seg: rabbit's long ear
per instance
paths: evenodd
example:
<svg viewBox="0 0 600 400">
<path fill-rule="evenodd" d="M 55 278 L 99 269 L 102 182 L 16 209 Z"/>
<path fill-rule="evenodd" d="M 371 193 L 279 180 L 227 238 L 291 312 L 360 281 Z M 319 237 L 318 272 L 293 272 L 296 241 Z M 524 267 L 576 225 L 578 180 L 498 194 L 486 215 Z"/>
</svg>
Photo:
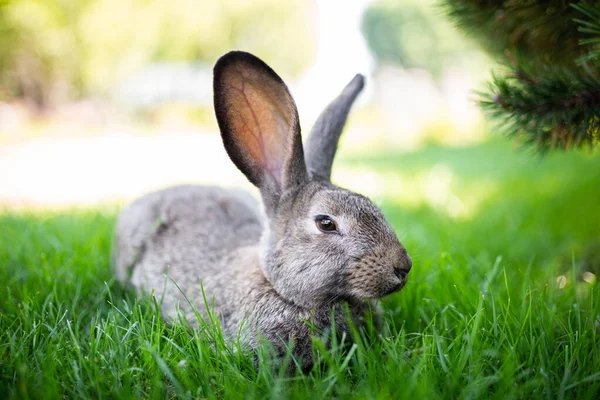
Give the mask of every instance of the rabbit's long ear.
<svg viewBox="0 0 600 400">
<path fill-rule="evenodd" d="M 299 185 L 308 180 L 304 159 L 297 108 L 289 91 L 282 79 L 263 61 L 251 54 L 239 51 L 233 51 L 219 58 L 214 68 L 214 105 L 217 119 L 226 151 L 233 162 L 261 192 L 268 214 L 276 209 L 280 196 L 286 189 Z"/>
<path fill-rule="evenodd" d="M 343 129 L 351 107 L 358 95 L 362 90 L 364 86 L 364 77 L 358 73 L 347 85 L 338 97 L 330 103 L 320 115 L 315 124 L 305 145 L 306 163 L 311 179 L 321 179 L 330 180 L 333 160 L 335 156 L 338 142 Z"/>
</svg>

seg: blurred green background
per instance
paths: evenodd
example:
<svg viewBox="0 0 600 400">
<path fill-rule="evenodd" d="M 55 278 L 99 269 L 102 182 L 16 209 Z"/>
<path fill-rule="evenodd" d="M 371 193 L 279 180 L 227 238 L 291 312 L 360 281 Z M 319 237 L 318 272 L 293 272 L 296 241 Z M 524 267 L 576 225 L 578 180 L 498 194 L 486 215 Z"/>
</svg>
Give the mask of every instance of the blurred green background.
<svg viewBox="0 0 600 400">
<path fill-rule="evenodd" d="M 353 110 L 342 143 L 343 152 L 354 153 L 383 149 L 414 150 L 428 143 L 465 145 L 482 142 L 488 135 L 471 93 L 489 73 L 491 61 L 470 41 L 456 31 L 435 1 L 399 0 L 372 1 L 308 0 L 209 1 L 199 0 L 47 0 L 0 0 L 0 171 L 0 204 L 21 207 L 57 207 L 128 200 L 154 189 L 180 182 L 197 182 L 245 185 L 222 151 L 212 107 L 212 66 L 218 57 L 233 48 L 253 52 L 273 67 L 289 85 L 297 103 L 305 133 L 319 113 L 357 72 L 367 75 L 367 86 Z"/>
<path fill-rule="evenodd" d="M 75 2 L 66 0 L 3 0 L 0 4 L 0 88 L 3 101 L 21 98 L 41 108 L 91 96 L 109 95 L 121 81 L 137 74 L 150 64 L 160 62 L 206 63 L 211 66 L 218 56 L 233 48 L 242 48 L 261 55 L 288 79 L 301 76 L 312 66 L 322 45 L 334 35 L 341 37 L 355 28 L 357 18 L 371 53 L 378 65 L 389 63 L 409 68 L 423 68 L 439 80 L 449 68 L 460 67 L 471 73 L 482 64 L 480 55 L 440 16 L 441 12 L 432 1 L 399 0 L 374 2 L 363 0 L 344 5 L 342 1 L 260 0 L 250 2 L 242 0 L 201 1 L 187 0 L 122 0 L 84 0 Z M 346 43 L 348 38 L 337 45 L 355 50 L 363 43 Z M 352 60 L 353 54 L 346 54 L 346 60 Z"/>
</svg>

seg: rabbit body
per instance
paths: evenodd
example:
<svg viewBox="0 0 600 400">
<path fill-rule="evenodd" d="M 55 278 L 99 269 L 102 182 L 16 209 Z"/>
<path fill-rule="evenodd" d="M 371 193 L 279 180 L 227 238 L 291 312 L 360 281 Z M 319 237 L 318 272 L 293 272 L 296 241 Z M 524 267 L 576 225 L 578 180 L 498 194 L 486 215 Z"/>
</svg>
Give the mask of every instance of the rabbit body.
<svg viewBox="0 0 600 400">
<path fill-rule="evenodd" d="M 159 301 L 164 315 L 173 318 L 180 309 L 192 324 L 196 321 L 194 307 L 205 318 L 207 306 L 218 316 L 225 337 L 256 347 L 260 337 L 267 338 L 283 355 L 289 342 L 294 342 L 293 352 L 305 371 L 312 366 L 311 332 L 326 330 L 334 324 L 338 333 L 348 330 L 344 308 L 347 303 L 353 320 L 359 322 L 370 302 L 404 287 L 412 262 L 378 208 L 365 197 L 331 184 L 329 177 L 337 143 L 351 105 L 363 86 L 363 79 L 358 75 L 322 114 L 303 149 L 295 104 L 282 80 L 262 61 L 247 53 L 231 52 L 221 58 L 215 67 L 215 109 L 225 148 L 235 165 L 261 190 L 262 206 L 245 192 L 217 187 L 179 186 L 152 193 L 124 208 L 118 219 L 115 233 L 114 260 L 117 276 L 140 292 L 153 293 Z"/>
<path fill-rule="evenodd" d="M 166 315 L 174 315 L 178 306 L 184 311 L 189 321 L 193 323 L 195 319 L 191 305 L 185 298 L 199 302 L 198 311 L 204 312 L 202 286 L 209 299 L 214 296 L 218 312 L 231 317 L 239 308 L 240 301 L 230 302 L 223 299 L 239 299 L 238 293 L 247 292 L 252 272 L 257 266 L 250 267 L 256 257 L 254 250 L 258 244 L 263 229 L 257 206 L 240 198 L 238 193 L 223 188 L 186 185 L 173 187 L 150 194 L 134 202 L 122 211 L 117 223 L 117 264 L 119 277 L 130 282 L 135 288 L 144 288 L 149 293 L 152 289 L 156 297 L 162 300 L 162 307 Z M 231 324 L 231 318 L 222 318 L 223 323 Z"/>
<path fill-rule="evenodd" d="M 326 331 L 331 327 L 333 306 L 338 333 L 346 331 L 346 318 L 339 302 L 327 303 L 320 307 L 302 307 L 284 299 L 276 292 L 260 268 L 260 238 L 263 231 L 263 224 L 259 204 L 249 194 L 217 187 L 186 185 L 157 191 L 139 199 L 122 210 L 117 223 L 115 261 L 119 278 L 137 288 L 152 293 L 160 301 L 162 311 L 166 317 L 175 317 L 179 309 L 192 324 L 196 324 L 196 311 L 205 318 L 208 317 L 202 289 L 210 304 L 208 308 L 218 316 L 224 336 L 232 341 L 239 333 L 241 342 L 253 347 L 259 344 L 258 332 L 284 354 L 286 344 L 293 340 L 296 350 L 295 354 L 302 362 L 302 368 L 307 371 L 312 366 L 311 341 L 311 327 L 304 321 L 308 321 L 318 330 Z M 371 304 L 355 302 L 350 309 L 354 322 L 359 323 L 364 312 Z"/>
</svg>

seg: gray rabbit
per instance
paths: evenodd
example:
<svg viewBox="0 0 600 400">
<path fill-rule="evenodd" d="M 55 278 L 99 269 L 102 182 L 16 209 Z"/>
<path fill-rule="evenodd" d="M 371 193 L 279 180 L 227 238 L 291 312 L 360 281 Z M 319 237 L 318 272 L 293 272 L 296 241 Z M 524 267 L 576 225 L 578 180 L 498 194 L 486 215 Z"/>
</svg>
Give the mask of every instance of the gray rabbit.
<svg viewBox="0 0 600 400">
<path fill-rule="evenodd" d="M 246 52 L 233 51 L 219 58 L 214 68 L 214 107 L 224 146 L 231 160 L 260 191 L 265 213 L 248 193 L 219 187 L 179 186 L 149 194 L 123 209 L 117 221 L 114 252 L 115 269 L 120 280 L 130 284 L 139 292 L 153 292 L 162 302 L 162 314 L 173 318 L 179 310 L 191 321 L 197 320 L 187 297 L 206 317 L 202 288 L 221 325 L 224 336 L 229 339 L 237 338 L 252 348 L 258 345 L 260 337 L 266 338 L 282 353 L 292 341 L 294 354 L 304 371 L 312 368 L 311 332 L 314 328 L 326 330 L 334 323 L 338 332 L 348 330 L 343 304 L 348 304 L 353 319 L 359 321 L 370 301 L 400 290 L 405 284 L 413 262 L 378 208 L 366 197 L 335 186 L 329 180 L 338 141 L 351 106 L 363 87 L 365 79 L 358 74 L 319 117 L 303 149 L 296 105 L 288 89 L 280 77 L 260 59 Z"/>
</svg>

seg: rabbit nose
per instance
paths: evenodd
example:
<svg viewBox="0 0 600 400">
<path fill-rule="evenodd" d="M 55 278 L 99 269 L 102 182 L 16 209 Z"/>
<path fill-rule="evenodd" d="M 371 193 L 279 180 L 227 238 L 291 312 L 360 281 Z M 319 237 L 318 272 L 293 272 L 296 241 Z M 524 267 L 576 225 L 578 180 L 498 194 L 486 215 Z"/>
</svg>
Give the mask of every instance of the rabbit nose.
<svg viewBox="0 0 600 400">
<path fill-rule="evenodd" d="M 411 257 L 407 254 L 405 254 L 405 256 L 404 269 L 406 269 L 407 273 L 410 272 L 410 271 L 412 267 L 412 261 Z"/>
<path fill-rule="evenodd" d="M 394 273 L 397 278 L 401 280 L 405 280 L 408 273 L 405 269 L 398 268 L 394 268 Z"/>
<path fill-rule="evenodd" d="M 402 260 L 401 261 L 399 266 L 394 268 L 394 272 L 396 276 L 400 279 L 406 279 L 406 278 L 412 267 L 412 261 L 409 255 L 405 253 Z"/>
</svg>

